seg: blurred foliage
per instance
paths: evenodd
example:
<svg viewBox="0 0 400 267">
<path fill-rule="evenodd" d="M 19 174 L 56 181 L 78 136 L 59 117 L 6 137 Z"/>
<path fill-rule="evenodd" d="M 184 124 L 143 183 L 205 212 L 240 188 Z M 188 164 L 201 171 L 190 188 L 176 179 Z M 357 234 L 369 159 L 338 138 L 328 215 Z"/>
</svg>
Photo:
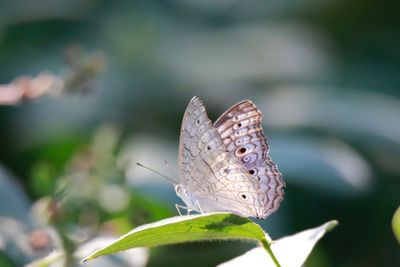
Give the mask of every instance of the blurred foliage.
<svg viewBox="0 0 400 267">
<path fill-rule="evenodd" d="M 394 215 L 392 220 L 392 224 L 393 232 L 395 236 L 399 242 L 400 244 L 400 206 L 396 211 Z"/>
<path fill-rule="evenodd" d="M 287 184 L 286 197 L 279 211 L 263 224 L 274 239 L 335 218 L 342 224 L 334 233 L 320 243 L 307 262 L 307 266 L 395 266 L 400 260 L 399 246 L 389 223 L 400 202 L 400 101 L 400 51 L 398 46 L 400 28 L 399 3 L 395 1 L 294 1 L 183 0 L 120 1 L 116 3 L 104 1 L 16 1 L 2 0 L 0 11 L 0 78 L 1 90 L 19 87 L 25 93 L 17 92 L 24 100 L 0 106 L 0 266 L 21 266 L 47 255 L 51 250 L 66 251 L 64 259 L 70 267 L 84 248 L 93 247 L 136 226 L 176 214 L 172 205 L 178 201 L 170 184 L 135 165 L 137 161 L 168 173 L 162 162 L 167 159 L 175 171 L 179 128 L 183 112 L 192 95 L 199 95 L 204 101 L 212 120 L 231 105 L 242 99 L 252 99 L 263 112 L 264 129 L 271 147 L 271 156 L 278 164 Z M 192 262 L 194 266 L 214 266 L 247 251 L 250 245 L 207 243 L 168 247 L 136 252 L 140 257 L 128 254 L 123 263 L 135 264 L 131 257 L 143 259 L 137 266 L 172 266 Z M 66 82 L 64 90 L 48 91 L 32 90 L 43 73 Z M 122 266 L 113 257 L 105 266 Z"/>
</svg>

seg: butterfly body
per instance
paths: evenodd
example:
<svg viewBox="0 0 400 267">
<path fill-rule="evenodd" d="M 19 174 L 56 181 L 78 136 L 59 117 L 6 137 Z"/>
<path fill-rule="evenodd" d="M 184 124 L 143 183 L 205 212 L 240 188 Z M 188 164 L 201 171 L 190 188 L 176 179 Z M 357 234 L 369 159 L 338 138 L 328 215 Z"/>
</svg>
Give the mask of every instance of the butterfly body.
<svg viewBox="0 0 400 267">
<path fill-rule="evenodd" d="M 175 188 L 177 194 L 186 204 L 187 208 L 201 212 L 229 211 L 247 217 L 265 218 L 276 210 L 283 198 L 283 187 L 285 186 L 280 173 L 275 165 L 268 156 L 268 146 L 261 128 L 261 113 L 248 99 L 235 105 L 222 115 L 213 125 L 206 113 L 204 105 L 199 98 L 193 97 L 185 112 L 181 127 L 179 151 L 179 172 L 181 181 Z"/>
</svg>

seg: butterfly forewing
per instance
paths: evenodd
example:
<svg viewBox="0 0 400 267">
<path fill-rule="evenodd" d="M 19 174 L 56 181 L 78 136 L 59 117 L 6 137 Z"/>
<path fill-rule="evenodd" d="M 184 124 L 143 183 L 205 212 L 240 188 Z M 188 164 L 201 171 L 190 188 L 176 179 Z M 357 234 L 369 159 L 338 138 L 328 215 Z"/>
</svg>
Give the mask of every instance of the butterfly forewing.
<svg viewBox="0 0 400 267">
<path fill-rule="evenodd" d="M 266 193 L 267 197 L 264 213 L 268 215 L 276 211 L 284 196 L 283 188 L 285 184 L 282 179 L 282 175 L 278 170 L 276 165 L 268 155 L 269 147 L 262 129 L 261 122 L 261 113 L 257 107 L 249 100 L 244 100 L 233 106 L 224 113 L 214 124 L 226 147 L 233 157 L 236 157 L 249 174 L 260 183 L 260 185 Z"/>
<path fill-rule="evenodd" d="M 213 126 L 206 113 L 205 108 L 200 99 L 194 97 L 190 102 L 185 112 L 181 128 L 179 150 L 179 169 L 181 180 L 181 184 L 186 185 L 188 190 L 200 188 L 201 183 L 204 183 L 206 178 L 213 175 L 209 168 L 206 168 L 206 163 L 203 159 L 210 157 L 210 152 L 217 151 L 223 151 L 224 147 L 222 140 Z"/>
</svg>

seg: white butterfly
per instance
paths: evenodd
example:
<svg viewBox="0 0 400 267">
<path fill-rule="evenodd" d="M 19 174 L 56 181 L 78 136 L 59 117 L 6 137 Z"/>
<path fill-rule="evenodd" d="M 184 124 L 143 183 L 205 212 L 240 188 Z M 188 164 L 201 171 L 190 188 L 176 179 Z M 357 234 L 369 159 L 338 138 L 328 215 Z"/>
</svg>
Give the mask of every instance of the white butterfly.
<svg viewBox="0 0 400 267">
<path fill-rule="evenodd" d="M 178 162 L 179 166 L 180 184 L 175 186 L 176 193 L 187 205 L 186 209 L 201 212 L 227 211 L 247 217 L 265 218 L 277 210 L 284 196 L 283 188 L 285 184 L 279 171 L 268 155 L 269 148 L 261 127 L 261 113 L 251 101 L 245 100 L 238 103 L 225 112 L 213 125 L 207 115 L 202 101 L 197 97 L 193 97 L 188 105 L 184 115 L 181 127 Z"/>
</svg>

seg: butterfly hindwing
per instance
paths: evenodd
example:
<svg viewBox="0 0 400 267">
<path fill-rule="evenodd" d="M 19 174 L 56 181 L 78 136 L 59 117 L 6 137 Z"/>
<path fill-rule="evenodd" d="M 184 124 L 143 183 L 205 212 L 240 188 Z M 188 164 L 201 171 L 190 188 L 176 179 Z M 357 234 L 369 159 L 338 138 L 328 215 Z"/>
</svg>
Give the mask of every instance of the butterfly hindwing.
<svg viewBox="0 0 400 267">
<path fill-rule="evenodd" d="M 226 111 L 214 124 L 224 143 L 227 149 L 232 155 L 238 159 L 249 174 L 259 181 L 260 185 L 267 194 L 267 203 L 264 211 L 269 215 L 278 209 L 280 203 L 284 197 L 283 188 L 285 184 L 282 179 L 282 176 L 275 164 L 268 155 L 269 147 L 262 129 L 261 120 L 262 116 L 260 111 L 250 100 L 245 100 L 236 104 Z"/>
</svg>

